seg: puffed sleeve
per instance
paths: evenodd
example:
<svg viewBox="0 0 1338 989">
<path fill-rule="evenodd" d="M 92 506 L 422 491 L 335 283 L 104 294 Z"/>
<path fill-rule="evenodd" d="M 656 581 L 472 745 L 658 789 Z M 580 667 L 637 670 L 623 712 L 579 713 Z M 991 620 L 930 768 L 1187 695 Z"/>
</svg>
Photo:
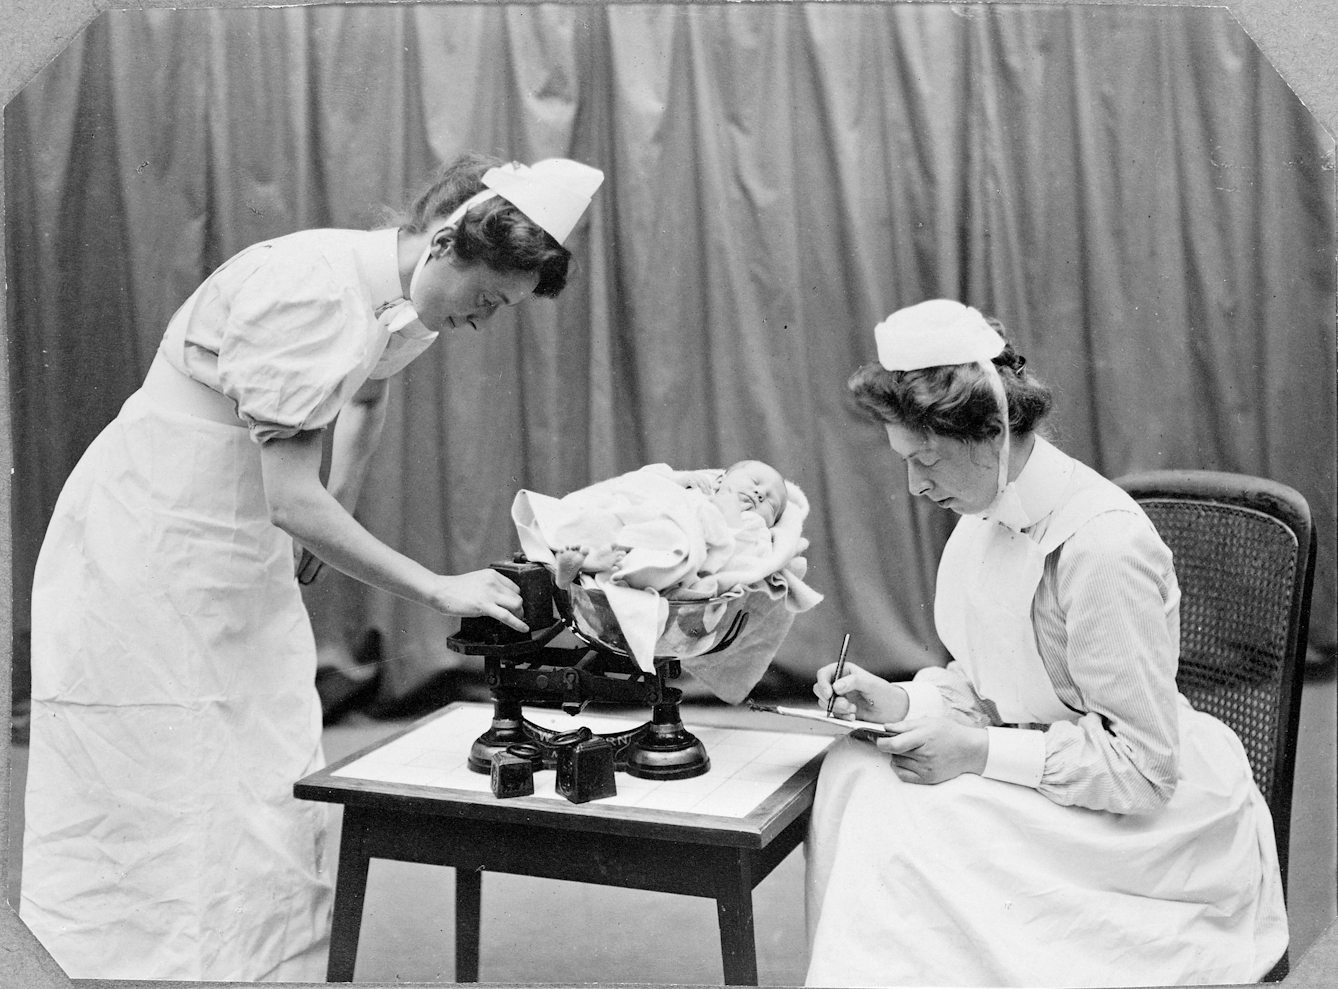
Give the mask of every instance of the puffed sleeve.
<svg viewBox="0 0 1338 989">
<path fill-rule="evenodd" d="M 260 443 L 328 425 L 365 379 L 381 348 L 375 319 L 357 287 L 336 277 L 327 260 L 318 253 L 276 249 L 258 253 L 246 268 L 233 274 L 233 289 L 218 344 L 217 369 L 220 390 L 236 403 L 239 417 L 248 424 L 253 439 Z"/>
</svg>

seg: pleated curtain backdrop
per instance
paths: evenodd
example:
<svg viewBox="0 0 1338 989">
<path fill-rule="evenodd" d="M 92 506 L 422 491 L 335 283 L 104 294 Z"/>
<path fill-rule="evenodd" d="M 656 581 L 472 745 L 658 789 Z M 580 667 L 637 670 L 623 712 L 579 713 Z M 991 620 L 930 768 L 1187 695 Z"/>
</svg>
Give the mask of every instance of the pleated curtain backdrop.
<svg viewBox="0 0 1338 989">
<path fill-rule="evenodd" d="M 247 244 L 306 227 L 384 225 L 440 163 L 469 148 L 520 160 L 570 156 L 604 168 L 607 180 L 572 243 L 579 263 L 564 295 L 501 314 L 483 333 L 445 336 L 396 382 L 390 421 L 358 514 L 374 533 L 438 571 L 462 572 L 508 556 L 517 546 L 508 507 L 519 487 L 557 495 L 650 461 L 699 468 L 753 456 L 773 463 L 809 495 L 810 581 L 828 599 L 796 624 L 777 662 L 803 676 L 828 660 L 847 629 L 859 660 L 892 675 L 944 660 L 932 628 L 933 569 L 954 517 L 911 499 L 881 430 L 851 412 L 843 381 L 873 354 L 871 327 L 894 308 L 940 295 L 996 313 L 1059 399 L 1052 430 L 1060 446 L 1109 476 L 1152 467 L 1202 467 L 1270 476 L 1301 489 L 1315 510 L 1322 536 L 1312 641 L 1334 643 L 1335 405 L 1332 143 L 1223 8 L 810 4 L 347 6 L 105 13 L 5 109 L 15 442 L 15 618 L 24 625 L 33 560 L 58 490 L 81 451 L 139 383 L 171 313 L 214 266 Z M 405 682 L 443 663 L 454 622 L 327 572 L 308 597 L 321 643 L 336 648 L 377 626 Z"/>
</svg>

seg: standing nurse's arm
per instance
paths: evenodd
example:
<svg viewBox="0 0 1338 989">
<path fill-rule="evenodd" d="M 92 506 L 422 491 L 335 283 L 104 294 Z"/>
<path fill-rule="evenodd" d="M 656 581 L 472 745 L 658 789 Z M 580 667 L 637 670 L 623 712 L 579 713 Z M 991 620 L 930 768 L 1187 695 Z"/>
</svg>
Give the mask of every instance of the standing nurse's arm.
<svg viewBox="0 0 1338 989">
<path fill-rule="evenodd" d="M 322 443 L 320 431 L 308 430 L 287 438 L 272 438 L 261 446 L 262 475 L 271 521 L 329 564 L 356 579 L 453 616 L 489 616 L 523 632 L 527 627 L 518 617 L 522 602 L 514 584 L 494 570 L 487 569 L 455 576 L 439 575 L 381 542 L 356 521 L 320 481 Z"/>
<path fill-rule="evenodd" d="M 330 468 L 327 488 L 346 511 L 353 515 L 365 479 L 367 470 L 383 429 L 388 401 L 388 381 L 384 379 L 368 379 L 341 410 L 334 424 Z M 301 582 L 310 583 L 318 574 L 322 563 L 299 542 L 294 540 L 295 569 Z"/>
<path fill-rule="evenodd" d="M 389 379 L 368 379 L 339 413 L 334 426 L 330 469 L 327 487 L 336 500 L 351 514 L 355 509 L 371 459 L 381 436 L 388 406 Z"/>
</svg>

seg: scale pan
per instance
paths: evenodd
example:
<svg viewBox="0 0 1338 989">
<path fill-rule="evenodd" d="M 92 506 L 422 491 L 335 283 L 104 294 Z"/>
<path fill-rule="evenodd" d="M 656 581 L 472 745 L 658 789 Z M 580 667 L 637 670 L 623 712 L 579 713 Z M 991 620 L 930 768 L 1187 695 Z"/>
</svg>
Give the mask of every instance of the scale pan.
<svg viewBox="0 0 1338 989">
<path fill-rule="evenodd" d="M 668 616 L 664 631 L 656 642 L 655 655 L 657 659 L 678 659 L 700 656 L 720 646 L 726 639 L 739 613 L 745 614 L 749 593 L 743 592 L 703 600 L 684 600 L 668 599 Z M 600 648 L 624 656 L 630 656 L 631 651 L 603 589 L 572 584 L 568 589 L 554 588 L 554 595 L 560 613 L 574 631 Z"/>
</svg>

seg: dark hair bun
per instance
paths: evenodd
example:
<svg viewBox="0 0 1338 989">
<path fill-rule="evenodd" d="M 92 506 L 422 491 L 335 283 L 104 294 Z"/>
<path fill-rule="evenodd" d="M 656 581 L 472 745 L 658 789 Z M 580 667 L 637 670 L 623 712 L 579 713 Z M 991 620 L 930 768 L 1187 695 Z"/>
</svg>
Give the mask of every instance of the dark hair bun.
<svg viewBox="0 0 1338 989">
<path fill-rule="evenodd" d="M 863 366 L 852 375 L 847 386 L 858 407 L 877 421 L 902 425 L 910 429 L 970 441 L 984 441 L 1002 433 L 1003 422 L 993 384 L 977 364 L 959 364 L 905 371 L 889 371 L 876 362 Z M 1052 407 L 1054 398 L 1049 388 L 1025 368 L 1026 361 L 1007 341 L 1007 332 L 997 319 L 985 317 L 1005 340 L 1005 348 L 994 360 L 1007 398 L 1010 433 L 1022 435 L 1033 432 Z"/>
<path fill-rule="evenodd" d="M 555 298 L 565 286 L 571 253 L 531 219 L 505 199 L 493 198 L 472 207 L 457 224 L 453 248 L 455 255 L 465 264 L 482 263 L 499 272 L 518 271 L 537 272 L 540 277 L 533 294 L 538 297 Z M 482 177 L 489 168 L 502 164 L 500 159 L 472 152 L 463 154 L 442 168 L 428 187 L 418 196 L 410 210 L 406 231 L 420 234 L 435 222 L 448 216 L 483 188 Z"/>
</svg>

